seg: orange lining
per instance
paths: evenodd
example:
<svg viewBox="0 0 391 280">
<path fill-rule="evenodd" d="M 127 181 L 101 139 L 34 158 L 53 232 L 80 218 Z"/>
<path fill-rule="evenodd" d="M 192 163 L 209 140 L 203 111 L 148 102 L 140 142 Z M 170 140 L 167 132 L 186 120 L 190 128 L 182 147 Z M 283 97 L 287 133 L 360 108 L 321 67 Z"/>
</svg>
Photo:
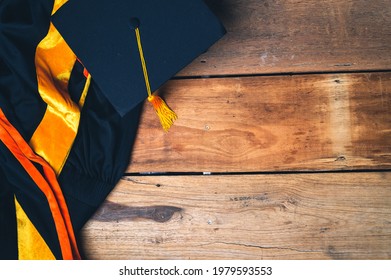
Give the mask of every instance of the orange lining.
<svg viewBox="0 0 391 280">
<path fill-rule="evenodd" d="M 61 249 L 63 259 L 80 259 L 80 255 L 77 246 L 76 239 L 74 233 L 65 199 L 57 180 L 56 175 L 50 165 L 40 157 L 35 154 L 19 133 L 8 120 L 0 107 L 0 138 L 3 142 L 31 177 L 35 183 L 45 195 L 48 201 L 49 205 L 54 221 Z M 43 168 L 44 176 L 37 169 L 32 162 L 40 164 Z"/>
</svg>

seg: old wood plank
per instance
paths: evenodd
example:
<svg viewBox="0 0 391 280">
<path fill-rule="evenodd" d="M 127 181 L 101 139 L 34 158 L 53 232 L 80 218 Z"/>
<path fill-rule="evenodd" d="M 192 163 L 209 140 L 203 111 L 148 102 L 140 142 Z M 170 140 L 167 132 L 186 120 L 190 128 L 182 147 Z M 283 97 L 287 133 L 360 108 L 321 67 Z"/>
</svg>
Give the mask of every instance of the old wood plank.
<svg viewBox="0 0 391 280">
<path fill-rule="evenodd" d="M 389 0 L 349 0 L 345 1 L 335 0 L 318 1 L 314 0 L 301 1 L 293 0 L 207 0 L 205 1 L 222 21 L 228 32 L 224 37 L 179 74 L 181 76 L 232 75 L 239 74 L 336 71 L 375 70 L 390 69 L 391 61 L 391 6 Z"/>
<path fill-rule="evenodd" d="M 128 172 L 250 172 L 284 170 L 390 169 L 391 162 L 391 73 L 361 73 L 350 74 L 307 75 L 181 80 L 171 81 L 161 89 L 161 94 L 165 95 L 167 101 L 179 115 L 179 119 L 167 134 L 163 132 L 152 108 L 146 103 Z"/>
<path fill-rule="evenodd" d="M 117 186 L 100 209 L 84 228 L 82 234 L 87 258 L 92 259 L 387 259 L 391 258 L 391 172 L 353 173 L 249 175 L 245 176 L 159 176 L 125 177 Z"/>
</svg>

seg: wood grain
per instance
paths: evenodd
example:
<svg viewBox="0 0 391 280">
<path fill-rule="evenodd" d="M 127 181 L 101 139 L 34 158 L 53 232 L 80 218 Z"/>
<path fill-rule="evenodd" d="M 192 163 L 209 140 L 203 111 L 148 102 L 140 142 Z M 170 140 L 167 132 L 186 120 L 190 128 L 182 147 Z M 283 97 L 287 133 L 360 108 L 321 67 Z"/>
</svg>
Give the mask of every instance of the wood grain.
<svg viewBox="0 0 391 280">
<path fill-rule="evenodd" d="M 128 173 L 177 172 L 186 176 L 125 176 L 81 233 L 83 247 L 88 259 L 391 259 L 391 6 L 389 0 L 323 0 L 204 0 L 222 21 L 228 32 L 224 37 L 158 91 L 180 117 L 168 134 L 163 132 L 152 108 L 146 103 L 129 167 Z M 211 172 L 219 175 L 197 176 L 190 172 Z"/>
<path fill-rule="evenodd" d="M 224 37 L 179 74 L 181 76 L 233 75 L 241 74 L 307 72 L 373 70 L 385 70 L 390 69 L 391 61 L 391 7 L 389 0 L 375 0 L 371 1 L 361 0 L 329 0 L 325 1 L 309 0 L 303 1 L 291 0 L 207 0 L 205 1 L 222 21 L 228 32 Z"/>
<path fill-rule="evenodd" d="M 307 75 L 205 79 L 191 79 L 171 81 L 160 90 L 170 105 L 179 114 L 179 119 L 167 134 L 163 132 L 152 108 L 146 103 L 128 172 L 244 172 L 300 170 L 325 170 L 390 169 L 391 162 L 391 73 L 362 73 L 350 74 Z"/>
<path fill-rule="evenodd" d="M 126 177 L 120 182 L 99 211 L 88 223 L 82 232 L 86 254 L 89 259 L 389 259 L 391 255 L 391 172 L 358 173 L 303 174 L 230 176 L 160 176 Z M 147 218 L 142 210 L 137 216 L 135 209 L 149 209 L 151 214 L 153 209 L 176 209 L 170 218 L 162 221 Z"/>
</svg>

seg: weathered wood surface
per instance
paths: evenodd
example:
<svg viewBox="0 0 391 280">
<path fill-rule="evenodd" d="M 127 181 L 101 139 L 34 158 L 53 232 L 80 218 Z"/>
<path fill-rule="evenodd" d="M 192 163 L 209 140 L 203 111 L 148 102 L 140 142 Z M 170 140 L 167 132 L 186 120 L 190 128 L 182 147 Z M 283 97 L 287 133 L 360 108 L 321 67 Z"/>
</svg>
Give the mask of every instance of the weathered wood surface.
<svg viewBox="0 0 391 280">
<path fill-rule="evenodd" d="M 88 259 L 95 259 L 387 259 L 391 258 L 391 172 L 365 173 L 302 174 L 234 176 L 161 176 L 125 177 L 119 184 L 103 206 L 88 223 L 82 233 Z"/>
<path fill-rule="evenodd" d="M 159 91 L 180 117 L 168 134 L 163 133 L 152 109 L 146 104 L 128 172 L 132 174 L 154 172 L 178 172 L 184 176 L 125 176 L 81 233 L 86 257 L 92 259 L 391 259 L 391 6 L 389 0 L 306 1 L 288 0 L 204 0 L 223 22 L 228 31 L 225 37 L 183 70 Z M 219 172 L 212 176 L 193 176 L 194 172 Z M 280 171 L 292 171 L 292 174 L 279 174 Z M 326 171 L 330 173 L 304 173 Z M 226 172 L 239 172 L 228 176 Z"/>
<path fill-rule="evenodd" d="M 296 0 L 204 0 L 222 21 L 227 30 L 226 36 L 210 48 L 208 52 L 198 58 L 178 75 L 188 76 L 227 75 L 267 73 L 343 71 L 368 70 L 389 70 L 391 63 L 391 5 L 389 0 L 329 0 L 325 1 L 311 0 L 302 1 Z"/>
<path fill-rule="evenodd" d="M 161 133 L 161 127 L 153 110 L 147 103 L 143 116 L 128 172 L 249 172 L 287 170 L 321 170 L 391 168 L 391 73 L 361 73 L 359 74 L 340 74 L 255 77 L 173 80 L 161 89 L 161 93 L 165 93 L 167 101 L 180 117 L 168 133 Z"/>
</svg>

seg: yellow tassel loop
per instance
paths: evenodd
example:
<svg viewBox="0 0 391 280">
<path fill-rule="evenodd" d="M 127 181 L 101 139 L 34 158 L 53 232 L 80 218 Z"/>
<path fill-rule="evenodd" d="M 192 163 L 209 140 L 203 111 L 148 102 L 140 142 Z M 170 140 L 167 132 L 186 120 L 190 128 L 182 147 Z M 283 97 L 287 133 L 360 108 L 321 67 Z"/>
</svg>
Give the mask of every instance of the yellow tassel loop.
<svg viewBox="0 0 391 280">
<path fill-rule="evenodd" d="M 148 101 L 152 104 L 159 118 L 161 124 L 164 130 L 167 132 L 177 118 L 177 116 L 175 112 L 170 109 L 163 99 L 158 96 L 154 95 L 152 95 L 148 97 Z"/>
<path fill-rule="evenodd" d="M 148 100 L 153 106 L 158 116 L 163 129 L 167 132 L 177 118 L 177 116 L 168 106 L 163 99 L 158 96 L 152 94 L 151 91 L 148 74 L 145 60 L 142 47 L 139 27 L 137 26 L 135 30 L 139 53 L 143 71 L 145 83 L 148 95 Z"/>
</svg>

